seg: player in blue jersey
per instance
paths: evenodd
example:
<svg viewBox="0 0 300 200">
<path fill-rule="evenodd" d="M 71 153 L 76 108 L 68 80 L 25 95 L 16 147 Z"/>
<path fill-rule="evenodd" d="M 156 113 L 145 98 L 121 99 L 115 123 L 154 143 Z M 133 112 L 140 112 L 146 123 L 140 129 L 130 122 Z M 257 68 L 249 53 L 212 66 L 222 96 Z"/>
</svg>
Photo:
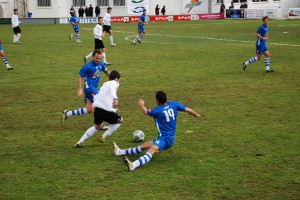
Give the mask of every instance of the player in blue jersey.
<svg viewBox="0 0 300 200">
<path fill-rule="evenodd" d="M 124 163 L 128 166 L 128 170 L 132 171 L 136 168 L 141 166 L 147 163 L 152 159 L 153 155 L 162 151 L 165 149 L 171 148 L 174 142 L 176 127 L 176 123 L 177 115 L 179 111 L 186 112 L 195 117 L 200 117 L 200 115 L 190 108 L 186 107 L 179 103 L 174 101 L 168 101 L 165 93 L 159 90 L 156 94 L 156 102 L 158 106 L 152 109 L 147 110 L 144 100 L 141 97 L 138 101 L 138 105 L 140 106 L 143 113 L 154 118 L 154 122 L 158 130 L 158 137 L 150 141 L 144 143 L 137 147 L 121 150 L 114 141 L 113 146 L 115 156 L 116 155 L 123 155 L 136 154 L 140 153 L 146 149 L 147 153 L 136 160 L 137 161 L 132 162 L 125 156 L 123 159 Z"/>
<path fill-rule="evenodd" d="M 77 78 L 78 88 L 78 90 L 77 95 L 79 99 L 83 94 L 82 87 L 82 79 L 84 79 L 84 92 L 85 96 L 84 100 L 86 103 L 86 108 L 80 108 L 73 110 L 64 110 L 61 119 L 61 123 L 64 123 L 64 120 L 71 116 L 82 115 L 90 113 L 93 111 L 92 105 L 93 103 L 93 98 L 97 93 L 98 95 L 98 89 L 97 89 L 99 81 L 100 81 L 100 76 L 101 72 L 104 72 L 108 78 L 110 73 L 103 62 L 101 62 L 102 56 L 101 58 L 101 53 L 98 49 L 93 52 L 93 59 L 82 67 L 79 72 L 79 77 Z"/>
<path fill-rule="evenodd" d="M 79 17 L 76 16 L 76 11 L 73 11 L 73 15 L 72 16 L 69 20 L 69 23 L 73 26 L 74 34 L 69 35 L 69 40 L 71 40 L 73 36 L 74 38 L 76 35 L 76 40 L 77 42 L 81 42 L 80 39 L 80 30 L 78 26 L 80 18 L 79 20 Z"/>
<path fill-rule="evenodd" d="M 136 43 L 137 40 L 140 44 L 141 42 L 142 37 L 146 34 L 145 33 L 144 25 L 147 24 L 146 17 L 146 8 L 145 10 L 144 8 L 143 13 L 140 17 L 138 24 L 138 34 L 134 39 L 132 42 L 133 45 L 137 44 Z"/>
<path fill-rule="evenodd" d="M 0 38 L 0 56 L 2 57 L 2 61 L 5 65 L 7 70 L 11 70 L 14 68 L 10 66 L 8 61 L 5 56 L 2 45 L 2 41 Z"/>
<path fill-rule="evenodd" d="M 271 69 L 270 68 L 270 54 L 266 45 L 266 43 L 268 40 L 268 26 L 269 18 L 268 16 L 264 16 L 262 19 L 263 23 L 258 29 L 255 34 L 256 38 L 257 36 L 256 47 L 256 57 L 253 57 L 251 58 L 247 61 L 243 63 L 243 70 L 245 70 L 248 64 L 250 64 L 257 61 L 258 60 L 260 60 L 262 56 L 263 53 L 265 57 L 265 61 L 266 73 L 275 72 Z"/>
</svg>

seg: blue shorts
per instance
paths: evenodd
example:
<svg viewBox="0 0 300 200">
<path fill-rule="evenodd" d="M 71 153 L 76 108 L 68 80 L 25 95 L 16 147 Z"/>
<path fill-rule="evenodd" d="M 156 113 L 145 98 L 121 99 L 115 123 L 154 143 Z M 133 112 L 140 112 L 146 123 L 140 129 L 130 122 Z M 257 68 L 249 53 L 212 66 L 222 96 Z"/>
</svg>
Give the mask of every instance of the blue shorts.
<svg viewBox="0 0 300 200">
<path fill-rule="evenodd" d="M 0 44 L 0 51 L 3 50 L 2 44 Z"/>
<path fill-rule="evenodd" d="M 265 43 L 261 43 L 260 45 L 256 44 L 256 54 L 262 55 L 264 52 L 268 51 L 268 49 Z"/>
<path fill-rule="evenodd" d="M 73 26 L 74 32 L 79 32 L 79 27 L 77 26 Z"/>
<path fill-rule="evenodd" d="M 138 28 L 138 32 L 141 33 L 145 31 L 143 30 L 145 30 L 143 26 L 139 27 Z"/>
<path fill-rule="evenodd" d="M 161 137 L 153 139 L 153 144 L 159 147 L 160 152 L 164 150 L 165 149 L 171 148 L 174 142 L 174 137 Z"/>
<path fill-rule="evenodd" d="M 85 95 L 84 101 L 86 104 L 87 100 L 91 100 L 89 101 L 93 102 L 93 96 L 97 94 L 98 94 L 98 90 L 94 88 L 95 89 L 90 88 L 86 89 L 85 87 L 84 91 Z"/>
</svg>

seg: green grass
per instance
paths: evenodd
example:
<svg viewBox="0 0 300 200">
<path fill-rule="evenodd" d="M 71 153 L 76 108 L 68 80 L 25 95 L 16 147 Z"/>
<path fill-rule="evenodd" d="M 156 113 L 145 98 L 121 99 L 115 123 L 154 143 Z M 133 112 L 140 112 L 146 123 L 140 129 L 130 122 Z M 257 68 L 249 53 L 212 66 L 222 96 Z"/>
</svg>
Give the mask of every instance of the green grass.
<svg viewBox="0 0 300 200">
<path fill-rule="evenodd" d="M 108 61 L 113 64 L 109 69 L 117 69 L 123 76 L 118 92 L 120 113 L 124 119 L 124 124 L 103 144 L 98 144 L 95 136 L 87 141 L 83 149 L 74 149 L 73 146 L 87 129 L 93 124 L 93 115 L 68 118 L 64 124 L 60 123 L 61 112 L 65 109 L 74 109 L 84 106 L 83 100 L 76 97 L 77 91 L 76 79 L 78 71 L 83 64 L 82 56 L 87 55 L 93 48 L 92 24 L 80 24 L 82 44 L 68 40 L 68 34 L 72 33 L 71 25 L 22 25 L 21 45 L 12 44 L 12 31 L 10 25 L 1 25 L 0 29 L 5 54 L 14 70 L 7 72 L 2 62 L 0 65 L 0 199 L 231 199 L 283 199 L 300 199 L 300 152 L 299 148 L 300 136 L 300 84 L 299 80 L 300 20 L 270 21 L 269 36 L 270 40 L 268 46 L 271 56 L 271 67 L 276 73 L 266 74 L 263 60 L 250 65 L 244 73 L 241 67 L 241 63 L 255 55 L 255 39 L 254 34 L 261 21 L 257 20 L 217 20 L 215 21 L 201 21 L 158 23 L 150 23 L 146 28 L 147 33 L 144 38 L 141 45 L 132 46 L 130 41 L 136 33 L 136 24 L 113 24 L 114 39 L 118 46 L 110 48 L 108 37 L 104 38 Z M 156 137 L 157 133 L 151 117 L 143 116 L 136 102 L 139 97 L 144 97 L 147 108 L 155 107 L 155 93 L 158 89 L 165 91 L 171 99 L 178 101 L 204 115 L 204 118 L 193 118 L 184 113 L 179 114 L 175 143 L 171 149 L 157 155 L 147 164 L 129 173 L 121 158 L 113 156 L 111 145 L 112 141 L 116 141 L 122 149 L 140 144 L 132 141 L 133 130 L 142 129 L 146 134 L 146 141 Z M 102 74 L 101 83 L 108 80 Z M 132 161 L 139 156 L 129 156 Z"/>
</svg>

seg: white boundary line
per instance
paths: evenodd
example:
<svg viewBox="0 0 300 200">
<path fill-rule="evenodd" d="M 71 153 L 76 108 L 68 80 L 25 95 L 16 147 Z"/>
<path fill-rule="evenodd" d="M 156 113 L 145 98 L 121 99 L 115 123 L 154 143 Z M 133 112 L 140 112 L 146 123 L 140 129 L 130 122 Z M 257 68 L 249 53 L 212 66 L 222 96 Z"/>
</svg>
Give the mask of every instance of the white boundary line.
<svg viewBox="0 0 300 200">
<path fill-rule="evenodd" d="M 253 43 L 252 44 L 256 41 L 245 41 L 241 40 L 227 39 L 221 38 L 203 37 L 199 37 L 181 36 L 168 35 L 156 34 L 146 34 L 148 35 L 152 35 L 166 37 L 184 38 L 199 39 L 214 40 L 218 41 L 233 42 L 249 43 Z M 285 46 L 296 47 L 300 47 L 300 43 L 299 45 L 297 44 L 293 45 L 291 44 L 277 43 L 273 43 L 269 42 L 266 44 L 271 45 Z M 132 35 L 134 36 L 129 36 L 125 37 L 125 40 L 129 41 L 131 39 L 128 39 L 137 35 Z M 133 33 L 131 32 L 127 32 L 117 31 L 115 32 L 126 33 Z M 159 43 L 162 44 L 177 44 L 175 43 Z M 151 42 L 145 41 L 148 43 L 158 43 L 156 42 Z"/>
</svg>

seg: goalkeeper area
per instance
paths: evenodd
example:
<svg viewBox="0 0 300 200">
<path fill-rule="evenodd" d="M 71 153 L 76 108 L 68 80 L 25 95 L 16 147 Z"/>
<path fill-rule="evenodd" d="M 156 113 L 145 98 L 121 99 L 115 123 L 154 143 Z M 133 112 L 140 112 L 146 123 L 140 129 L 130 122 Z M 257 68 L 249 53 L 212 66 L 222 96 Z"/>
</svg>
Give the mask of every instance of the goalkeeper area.
<svg viewBox="0 0 300 200">
<path fill-rule="evenodd" d="M 64 109 L 85 107 L 83 99 L 77 99 L 77 83 L 78 71 L 84 64 L 82 58 L 94 49 L 93 29 L 96 24 L 79 24 L 81 44 L 67 38 L 73 32 L 72 25 L 21 25 L 22 33 L 21 44 L 13 44 L 13 33 L 10 25 L 1 25 L 0 29 L 3 49 L 10 65 L 15 69 L 7 71 L 4 64 L 0 63 L 0 155 L 1 159 L 0 172 L 0 199 L 166 199 L 294 199 L 300 196 L 299 190 L 300 176 L 299 168 L 300 114 L 300 74 L 299 65 L 300 39 L 300 20 L 270 20 L 267 46 L 271 55 L 270 66 L 275 72 L 266 74 L 264 59 L 249 65 L 244 72 L 241 64 L 255 55 L 256 30 L 262 24 L 261 20 L 208 20 L 202 21 L 161 22 L 149 23 L 145 28 L 146 32 L 140 44 L 132 45 L 131 41 L 137 34 L 137 23 L 112 23 L 112 27 L 115 46 L 111 48 L 108 33 L 103 39 L 110 71 L 117 70 L 123 76 L 118 90 L 119 111 L 124 120 L 122 126 L 102 144 L 98 143 L 95 136 L 86 141 L 84 148 L 74 149 L 74 145 L 87 129 L 93 125 L 93 114 L 70 118 L 62 125 L 60 121 L 61 113 Z M 144 116 L 136 102 L 141 97 L 145 100 L 147 108 L 156 107 L 155 94 L 159 89 L 167 93 L 169 100 L 178 101 L 205 116 L 201 118 L 192 118 L 185 114 L 179 114 L 175 140 L 172 148 L 154 156 L 150 163 L 129 173 L 121 158 L 113 155 L 112 141 L 123 147 L 135 146 L 140 143 L 132 141 L 132 133 L 136 130 L 141 130 L 145 133 L 147 141 L 157 137 L 157 131 L 151 118 Z M 109 79 L 105 75 L 101 74 L 100 86 Z M 133 161 L 142 155 L 133 155 L 128 158 Z M 103 135 L 100 130 L 97 136 Z"/>
</svg>

